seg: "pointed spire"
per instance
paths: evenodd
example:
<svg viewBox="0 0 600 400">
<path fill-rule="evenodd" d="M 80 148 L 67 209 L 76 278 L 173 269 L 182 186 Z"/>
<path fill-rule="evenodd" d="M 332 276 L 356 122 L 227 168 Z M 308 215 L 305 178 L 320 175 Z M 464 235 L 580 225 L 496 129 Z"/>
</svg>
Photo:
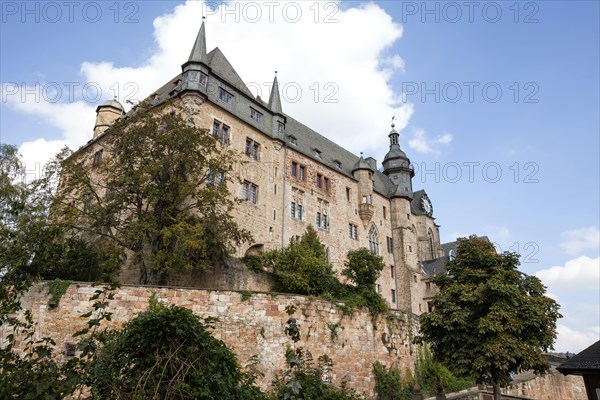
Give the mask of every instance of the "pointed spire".
<svg viewBox="0 0 600 400">
<path fill-rule="evenodd" d="M 282 109 L 280 96 L 279 91 L 279 87 L 277 77 L 277 71 L 275 71 L 275 76 L 272 87 L 269 99 L 268 105 L 271 110 L 276 113 L 283 114 Z"/>
<path fill-rule="evenodd" d="M 392 128 L 388 136 L 389 136 L 390 140 L 390 147 L 396 145 L 400 146 L 399 145 L 399 134 L 395 129 L 395 124 L 394 122 L 395 116 L 393 116 L 391 122 L 391 128 Z"/>
<path fill-rule="evenodd" d="M 207 64 L 206 36 L 205 33 L 205 17 L 203 17 L 203 21 L 200 28 L 192 50 L 189 57 L 188 62 L 199 62 Z"/>
</svg>

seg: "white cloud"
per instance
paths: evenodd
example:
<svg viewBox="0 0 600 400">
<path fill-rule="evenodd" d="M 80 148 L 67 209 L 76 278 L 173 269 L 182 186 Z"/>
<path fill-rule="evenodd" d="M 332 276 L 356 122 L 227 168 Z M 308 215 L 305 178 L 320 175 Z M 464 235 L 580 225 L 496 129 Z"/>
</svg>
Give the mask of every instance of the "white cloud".
<svg viewBox="0 0 600 400">
<path fill-rule="evenodd" d="M 181 64 L 186 61 L 197 33 L 203 11 L 207 16 L 206 30 L 208 51 L 218 46 L 253 92 L 267 100 L 275 69 L 279 71 L 278 75 L 285 112 L 336 142 L 343 143 L 352 152 L 381 153 L 387 149 L 387 135 L 391 116 L 396 116 L 397 129 L 405 128 L 413 112 L 412 104 L 403 104 L 396 96 L 389 82 L 393 74 L 404 70 L 404 62 L 398 54 L 390 54 L 388 50 L 402 35 L 402 28 L 379 6 L 369 3 L 342 9 L 337 2 L 320 3 L 302 2 L 279 2 L 275 6 L 254 2 L 251 7 L 242 2 L 228 2 L 209 12 L 201 2 L 189 2 L 175 7 L 172 12 L 154 20 L 154 35 L 157 46 L 156 52 L 138 67 L 116 66 L 110 62 L 83 62 L 81 71 L 89 81 L 99 82 L 103 88 L 117 81 L 122 85 L 135 81 L 140 87 L 134 98 L 140 99 L 150 94 L 180 71 Z M 301 17 L 294 23 L 297 9 Z M 378 135 L 382 139 L 374 142 L 373 135 Z M 258 9 L 262 17 L 256 18 Z M 319 3 L 319 11 L 314 7 Z"/>
<path fill-rule="evenodd" d="M 584 290 L 589 290 L 600 291 L 600 257 L 592 258 L 584 256 L 579 257 L 568 261 L 562 266 L 554 266 L 550 268 L 539 271 L 535 273 L 550 290 L 556 293 L 563 291 L 572 292 L 580 292 Z"/>
<path fill-rule="evenodd" d="M 442 147 L 446 146 L 452 141 L 453 137 L 451 133 L 446 133 L 439 135 L 434 138 L 429 138 L 427 133 L 422 129 L 417 128 L 413 130 L 413 134 L 408 143 L 409 147 L 414 150 L 421 153 L 432 154 L 440 154 Z"/>
<path fill-rule="evenodd" d="M 396 115 L 396 130 L 405 129 L 413 112 L 413 104 L 403 102 L 394 92 L 390 82 L 393 74 L 404 72 L 404 62 L 400 56 L 390 51 L 393 44 L 402 37 L 403 29 L 382 8 L 373 3 L 368 3 L 341 7 L 339 2 L 286 2 L 249 3 L 228 1 L 212 11 L 201 1 L 188 1 L 174 7 L 172 11 L 155 19 L 153 23 L 155 46 L 145 60 L 136 65 L 118 65 L 112 60 L 92 61 L 82 60 L 80 70 L 84 82 L 101 88 L 102 101 L 117 96 L 127 109 L 126 99 L 144 99 L 181 71 L 181 66 L 188 58 L 203 15 L 207 15 L 207 47 L 209 51 L 218 46 L 250 88 L 264 99 L 268 99 L 270 85 L 277 69 L 283 100 L 283 111 L 357 154 L 361 151 L 379 157 L 388 150 L 387 136 L 390 118 Z M 95 106 L 83 99 L 70 104 L 26 101 L 14 105 L 18 110 L 40 117 L 44 123 L 59 127 L 63 137 L 57 139 L 75 148 L 83 144 L 92 136 Z M 33 157 L 34 149 L 38 152 L 44 148 L 40 140 L 20 146 Z M 449 143 L 451 134 L 439 136 L 439 144 Z M 256 21 L 255 10 L 257 5 L 262 16 Z M 297 9 L 300 17 L 294 22 Z"/>
<path fill-rule="evenodd" d="M 570 230 L 562 233 L 561 236 L 563 240 L 560 245 L 563 250 L 570 254 L 579 254 L 586 250 L 597 250 L 600 246 L 600 232 L 599 227 L 593 226 Z"/>
<path fill-rule="evenodd" d="M 572 329 L 567 326 L 558 324 L 557 327 L 557 338 L 554 347 L 555 350 L 559 352 L 564 352 L 568 351 L 577 353 L 583 350 L 600 339 L 600 327 L 597 326 L 586 328 L 582 330 L 576 330 Z"/>
</svg>

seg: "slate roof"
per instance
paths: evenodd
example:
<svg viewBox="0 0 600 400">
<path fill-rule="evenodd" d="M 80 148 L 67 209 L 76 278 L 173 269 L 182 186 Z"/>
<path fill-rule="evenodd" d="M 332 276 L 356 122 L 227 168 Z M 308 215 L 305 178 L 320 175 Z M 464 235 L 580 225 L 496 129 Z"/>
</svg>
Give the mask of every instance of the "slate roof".
<svg viewBox="0 0 600 400">
<path fill-rule="evenodd" d="M 447 256 L 445 256 L 432 260 L 422 261 L 422 270 L 428 277 L 432 277 L 446 272 L 446 268 L 445 266 L 449 259 Z"/>
<path fill-rule="evenodd" d="M 206 93 L 207 99 L 271 138 L 287 141 L 289 147 L 326 166 L 353 179 L 352 171 L 360 158 L 337 144 L 286 114 L 281 110 L 279 94 L 271 94 L 269 104 L 259 98 L 254 97 L 241 78 L 219 48 L 216 47 L 206 55 L 206 62 L 210 70 L 208 80 Z M 152 106 L 157 106 L 177 96 L 182 91 L 182 74 L 180 73 L 150 95 L 147 99 Z M 395 192 L 396 186 L 388 177 L 378 170 L 373 170 L 374 190 L 384 196 L 389 197 Z M 218 86 L 233 93 L 236 98 L 231 106 L 224 104 L 219 99 Z M 285 138 L 273 131 L 273 122 L 277 115 L 285 120 Z M 201 58 L 203 39 L 198 36 L 188 62 L 196 58 Z M 261 124 L 250 118 L 249 106 L 264 114 Z M 295 138 L 295 144 L 289 142 L 290 135 Z M 135 112 L 135 106 L 126 116 Z M 95 139 L 87 143 L 86 147 L 92 143 Z M 318 156 L 315 150 L 320 151 Z"/>
<path fill-rule="evenodd" d="M 572 374 L 576 375 L 587 374 L 600 374 L 600 340 L 561 364 L 556 369 L 565 375 Z"/>
</svg>

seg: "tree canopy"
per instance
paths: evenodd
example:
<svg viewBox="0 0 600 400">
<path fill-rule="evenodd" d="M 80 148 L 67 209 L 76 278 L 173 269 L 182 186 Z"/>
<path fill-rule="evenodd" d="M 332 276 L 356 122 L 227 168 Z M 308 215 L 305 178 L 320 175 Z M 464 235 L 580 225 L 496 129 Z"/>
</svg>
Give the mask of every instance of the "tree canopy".
<svg viewBox="0 0 600 400">
<path fill-rule="evenodd" d="M 162 107 L 147 109 L 148 104 L 142 103 L 127 117 L 115 122 L 94 146 L 82 149 L 60 161 L 62 166 L 59 190 L 53 206 L 53 215 L 71 231 L 82 237 L 94 240 L 105 239 L 110 261 L 120 265 L 124 255 L 130 256 L 133 263 L 140 266 L 140 284 L 163 284 L 169 272 L 189 269 L 205 269 L 211 264 L 222 260 L 238 244 L 250 239 L 250 233 L 239 228 L 231 214 L 236 201 L 230 194 L 227 186 L 235 180 L 231 172 L 238 155 L 206 130 L 197 128 L 194 123 L 183 118 L 179 110 Z"/>
<path fill-rule="evenodd" d="M 436 360 L 440 361 L 458 375 L 474 377 L 478 383 L 486 382 L 494 385 L 495 396 L 499 397 L 499 386 L 509 382 L 509 373 L 532 369 L 537 373 L 544 373 L 550 366 L 542 354 L 552 347 L 556 334 L 556 320 L 560 318 L 559 305 L 545 294 L 545 288 L 537 277 L 524 274 L 518 270 L 519 255 L 506 252 L 498 255 L 491 243 L 484 238 L 472 237 L 459 239 L 456 257 L 447 263 L 447 274 L 441 274 L 431 280 L 440 290 L 433 300 L 433 312 L 421 315 L 421 338 L 430 344 Z"/>
</svg>

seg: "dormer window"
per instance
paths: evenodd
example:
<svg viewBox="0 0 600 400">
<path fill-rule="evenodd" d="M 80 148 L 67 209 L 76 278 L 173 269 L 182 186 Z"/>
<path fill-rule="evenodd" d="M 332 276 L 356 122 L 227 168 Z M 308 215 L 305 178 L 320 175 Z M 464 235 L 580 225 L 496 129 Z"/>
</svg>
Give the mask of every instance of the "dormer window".
<svg viewBox="0 0 600 400">
<path fill-rule="evenodd" d="M 321 158 L 321 151 L 315 148 L 314 151 L 314 153 L 315 157 L 320 158 Z"/>
<path fill-rule="evenodd" d="M 277 131 L 279 134 L 283 134 L 285 131 L 285 124 L 283 122 L 279 121 L 278 122 L 278 126 Z"/>
<path fill-rule="evenodd" d="M 219 93 L 219 99 L 227 104 L 231 105 L 233 102 L 233 94 L 230 93 L 222 88 L 220 88 Z"/>
<path fill-rule="evenodd" d="M 249 110 L 251 110 L 250 114 L 251 118 L 252 119 L 257 122 L 261 122 L 263 114 L 256 110 L 252 108 Z"/>
<path fill-rule="evenodd" d="M 340 161 L 336 160 L 334 162 L 335 166 L 339 169 L 341 169 L 342 165 Z"/>
<path fill-rule="evenodd" d="M 291 144 L 296 145 L 297 145 L 297 138 L 293 136 L 289 136 L 288 139 Z"/>
</svg>

